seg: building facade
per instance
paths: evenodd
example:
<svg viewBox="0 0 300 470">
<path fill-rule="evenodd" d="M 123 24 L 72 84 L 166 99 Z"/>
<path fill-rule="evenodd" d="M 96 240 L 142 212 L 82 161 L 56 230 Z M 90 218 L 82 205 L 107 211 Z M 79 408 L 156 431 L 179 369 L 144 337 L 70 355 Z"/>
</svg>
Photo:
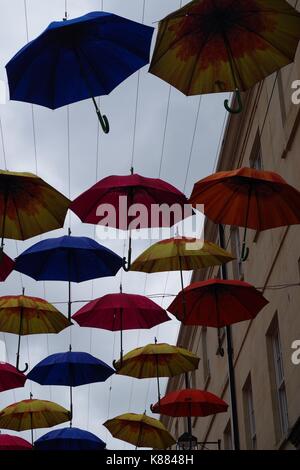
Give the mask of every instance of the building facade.
<svg viewBox="0 0 300 470">
<path fill-rule="evenodd" d="M 243 229 L 225 227 L 226 248 L 238 258 L 228 265 L 228 278 L 244 280 L 261 289 L 269 303 L 254 321 L 241 323 L 232 327 L 239 435 L 241 449 L 300 449 L 300 366 L 299 362 L 300 330 L 300 226 L 290 226 L 257 233 L 251 230 L 247 231 L 247 246 L 251 249 L 247 262 L 239 262 Z M 225 171 L 245 166 L 277 172 L 290 184 L 300 190 L 300 81 L 300 46 L 295 62 L 259 84 L 243 96 L 244 110 L 240 115 L 229 115 L 216 171 Z M 207 390 L 221 397 L 230 404 L 225 332 L 223 336 L 225 356 L 217 355 L 218 344 L 217 331 L 211 328 L 191 327 L 182 326 L 178 338 L 178 345 L 189 349 L 201 357 L 199 369 L 190 377 L 191 387 Z M 221 441 L 221 449 L 233 449 L 232 420 L 229 406 L 229 413 L 203 418 L 192 418 L 192 434 L 202 443 Z M 187 430 L 185 419 L 162 417 L 163 422 L 177 439 Z M 221 276 L 218 267 L 193 273 L 193 281 L 203 280 Z M 206 239 L 218 243 L 218 227 L 206 219 L 204 234 Z M 166 393 L 176 389 L 185 388 L 184 377 L 179 376 L 169 380 Z M 206 444 L 208 448 L 217 448 L 212 444 Z"/>
</svg>

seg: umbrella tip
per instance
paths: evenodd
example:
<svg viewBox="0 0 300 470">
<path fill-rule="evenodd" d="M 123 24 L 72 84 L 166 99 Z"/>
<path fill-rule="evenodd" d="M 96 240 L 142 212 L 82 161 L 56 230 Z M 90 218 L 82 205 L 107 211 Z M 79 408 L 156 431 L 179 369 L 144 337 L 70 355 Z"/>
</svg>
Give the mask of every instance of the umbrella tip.
<svg viewBox="0 0 300 470">
<path fill-rule="evenodd" d="M 123 291 L 122 286 L 122 282 L 120 285 L 120 293 L 122 294 Z"/>
<path fill-rule="evenodd" d="M 134 167 L 132 166 L 130 170 L 132 176 L 134 173 Z"/>
<path fill-rule="evenodd" d="M 33 395 L 31 391 L 30 393 L 30 400 L 34 399 L 33 398 Z"/>
<path fill-rule="evenodd" d="M 157 337 L 155 337 L 154 340 L 155 340 L 155 344 L 157 344 L 158 340 L 157 342 Z"/>
<path fill-rule="evenodd" d="M 71 236 L 71 229 L 69 226 L 68 231 L 68 236 Z"/>
<path fill-rule="evenodd" d="M 70 343 L 69 348 L 70 353 L 72 351 L 72 347 Z"/>
</svg>

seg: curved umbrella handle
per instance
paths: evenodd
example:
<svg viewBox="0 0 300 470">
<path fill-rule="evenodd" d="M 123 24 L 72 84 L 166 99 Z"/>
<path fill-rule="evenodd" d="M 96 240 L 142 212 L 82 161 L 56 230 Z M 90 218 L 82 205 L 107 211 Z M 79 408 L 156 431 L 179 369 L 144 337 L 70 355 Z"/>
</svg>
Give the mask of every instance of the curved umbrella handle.
<svg viewBox="0 0 300 470">
<path fill-rule="evenodd" d="M 241 256 L 241 261 L 244 262 L 248 259 L 250 250 L 249 249 L 246 245 L 245 242 L 243 242 Z"/>
<path fill-rule="evenodd" d="M 108 119 L 106 116 L 107 115 L 102 115 L 100 110 L 98 106 L 94 97 L 92 97 L 93 103 L 95 107 L 96 113 L 100 124 L 104 133 L 107 134 L 109 133 L 110 129 L 110 127 Z"/>
<path fill-rule="evenodd" d="M 16 367 L 19 372 L 24 373 L 28 370 L 29 366 L 28 363 L 25 363 L 25 367 L 22 371 L 19 367 L 19 363 L 18 362 Z"/>
<path fill-rule="evenodd" d="M 232 114 L 237 114 L 241 113 L 243 109 L 243 105 L 240 92 L 239 89 L 236 89 L 235 93 L 236 99 L 237 97 L 238 107 L 236 108 L 231 108 L 229 104 L 229 100 L 227 98 L 224 102 L 224 106 L 227 111 Z"/>
<path fill-rule="evenodd" d="M 151 403 L 150 408 L 151 412 L 154 413 L 154 405 L 152 404 Z"/>
<path fill-rule="evenodd" d="M 112 364 L 116 371 L 118 371 L 117 365 L 116 367 L 117 361 L 115 360 L 113 360 Z"/>
</svg>

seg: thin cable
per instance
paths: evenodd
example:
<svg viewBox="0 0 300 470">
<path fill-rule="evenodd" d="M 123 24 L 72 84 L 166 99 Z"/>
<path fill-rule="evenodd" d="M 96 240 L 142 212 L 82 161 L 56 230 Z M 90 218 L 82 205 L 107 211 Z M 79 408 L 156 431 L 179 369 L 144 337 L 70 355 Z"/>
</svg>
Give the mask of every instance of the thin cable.
<svg viewBox="0 0 300 470">
<path fill-rule="evenodd" d="M 192 139 L 189 156 L 188 160 L 188 164 L 185 177 L 183 193 L 185 193 L 186 187 L 190 169 L 194 147 L 195 139 L 197 131 L 198 124 L 201 106 L 202 100 L 202 95 L 200 95 L 198 106 L 197 110 L 195 124 Z"/>
<path fill-rule="evenodd" d="M 3 158 L 5 170 L 7 170 L 8 167 L 7 166 L 6 149 L 5 148 L 4 138 L 2 122 L 1 115 L 0 116 L 0 127 L 1 141 L 3 156 Z"/>
</svg>

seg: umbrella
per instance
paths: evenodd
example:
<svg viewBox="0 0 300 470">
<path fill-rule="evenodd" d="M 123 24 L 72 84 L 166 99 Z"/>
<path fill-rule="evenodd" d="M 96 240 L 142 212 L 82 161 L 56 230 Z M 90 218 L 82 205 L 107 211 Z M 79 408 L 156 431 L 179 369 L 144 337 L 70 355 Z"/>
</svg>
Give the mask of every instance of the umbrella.
<svg viewBox="0 0 300 470">
<path fill-rule="evenodd" d="M 254 319 L 258 314 L 268 303 L 262 294 L 251 285 L 242 281 L 231 281 L 216 279 L 211 280 L 196 282 L 185 288 L 173 301 L 167 310 L 173 314 L 186 325 L 200 325 L 210 327 L 220 328 L 244 321 Z M 182 296 L 184 292 L 185 297 L 187 313 L 185 317 L 182 307 Z"/>
<path fill-rule="evenodd" d="M 0 432 L 0 451 L 2 450 L 6 451 L 21 450 L 32 450 L 32 445 L 27 441 L 19 437 L 7 434 L 1 434 Z"/>
<path fill-rule="evenodd" d="M 26 274 L 36 280 L 68 281 L 69 286 L 68 318 L 71 319 L 71 282 L 77 283 L 101 277 L 114 276 L 123 265 L 123 259 L 109 249 L 86 237 L 74 237 L 69 235 L 57 238 L 53 238 L 40 241 L 28 249 L 16 258 L 16 263 L 15 270 L 20 272 Z"/>
<path fill-rule="evenodd" d="M 51 427 L 70 420 L 70 412 L 61 406 L 53 402 L 44 400 L 32 399 L 32 394 L 30 399 L 24 400 L 10 405 L 0 411 L 0 428 L 14 430 L 16 431 L 31 430 L 32 444 L 33 442 L 33 429 Z"/>
<path fill-rule="evenodd" d="M 232 171 L 220 172 L 211 175 L 195 184 L 190 200 L 193 205 L 201 203 L 204 207 L 205 215 L 216 223 L 245 227 L 243 242 L 242 259 L 246 260 L 249 251 L 246 247 L 246 228 L 261 231 L 278 227 L 291 225 L 300 223 L 300 192 L 289 184 L 280 176 L 274 172 L 264 171 L 248 168 L 240 168 Z"/>
<path fill-rule="evenodd" d="M 194 238 L 175 236 L 177 237 L 161 241 L 151 246 L 138 257 L 132 264 L 130 270 L 133 271 L 140 271 L 149 273 L 179 270 L 182 290 L 184 290 L 183 275 L 182 270 L 195 270 L 223 264 L 233 260 L 234 258 L 232 255 L 211 242 L 201 240 Z M 183 307 L 185 310 L 185 303 L 183 297 Z"/>
<path fill-rule="evenodd" d="M 129 230 L 129 246 L 128 253 L 127 270 L 129 269 L 131 261 L 131 229 L 154 227 L 170 227 L 187 217 L 193 214 L 191 207 L 187 204 L 187 200 L 184 194 L 168 183 L 160 179 L 147 178 L 133 173 L 133 167 L 129 176 L 110 176 L 103 179 L 82 194 L 73 201 L 70 208 L 82 221 L 87 223 L 108 226 L 118 229 L 125 230 Z M 137 212 L 140 214 L 137 218 Z"/>
<path fill-rule="evenodd" d="M 0 362 L 0 392 L 6 391 L 24 386 L 26 380 L 26 376 L 16 368 L 10 364 L 4 362 Z"/>
<path fill-rule="evenodd" d="M 226 0 L 194 0 L 168 16 L 160 22 L 156 43 L 149 71 L 169 83 L 187 95 L 191 95 L 230 91 L 246 91 L 265 78 L 293 61 L 300 37 L 300 14 L 284 0 L 242 0 L 238 1 Z M 238 92 L 239 109 L 230 109 L 226 100 L 226 109 L 231 112 L 240 112 L 243 105 Z"/>
<path fill-rule="evenodd" d="M 17 334 L 19 334 L 16 366 L 19 370 L 20 344 L 22 335 L 49 333 L 58 333 L 72 324 L 71 322 L 52 305 L 43 299 L 22 295 L 20 296 L 8 296 L 0 297 L 0 331 Z M 29 368 L 27 362 L 26 365 L 24 372 Z"/>
<path fill-rule="evenodd" d="M 72 387 L 99 382 L 103 382 L 115 372 L 112 368 L 100 360 L 85 352 L 73 352 L 70 346 L 70 351 L 62 353 L 53 354 L 44 359 L 40 362 L 28 373 L 27 378 L 42 385 L 61 385 L 70 387 L 70 400 L 71 422 L 73 413 Z"/>
<path fill-rule="evenodd" d="M 145 296 L 129 294 L 121 292 L 117 294 L 108 294 L 89 303 L 76 312 L 72 317 L 80 326 L 99 328 L 112 331 L 121 331 L 121 352 L 120 356 L 122 362 L 123 352 L 123 330 L 140 329 L 149 329 L 162 323 L 170 320 L 165 310 L 157 304 Z"/>
<path fill-rule="evenodd" d="M 43 233 L 59 228 L 63 226 L 66 214 L 70 201 L 64 196 L 40 178 L 33 174 L 29 173 L 20 173 L 0 170 L 0 225 L 1 249 L 3 252 L 4 242 L 4 238 L 19 240 L 24 240 Z"/>
<path fill-rule="evenodd" d="M 160 404 L 151 405 L 151 410 L 152 412 L 174 417 L 190 417 L 194 416 L 203 417 L 220 413 L 226 412 L 229 406 L 221 399 L 215 395 L 207 391 L 194 389 L 185 389 L 172 392 L 168 394 L 160 400 Z"/>
<path fill-rule="evenodd" d="M 9 62 L 6 66 L 10 93 L 10 99 L 32 103 L 54 109 L 92 97 L 99 120 L 104 132 L 109 132 L 109 126 L 107 118 L 101 114 L 94 97 L 108 94 L 128 77 L 145 65 L 149 62 L 150 46 L 153 33 L 153 28 L 107 12 L 92 12 L 83 16 L 69 20 L 52 22 L 43 33 L 20 50 Z"/>
<path fill-rule="evenodd" d="M 14 268 L 15 262 L 8 256 L 2 250 L 0 253 L 0 282 L 4 282 L 13 270 Z M 2 254 L 2 260 L 1 257 L 1 252 Z"/>
<path fill-rule="evenodd" d="M 158 344 L 155 341 L 155 344 L 149 344 L 145 346 L 137 348 L 131 351 L 124 356 L 121 365 L 121 361 L 114 361 L 114 365 L 117 374 L 138 378 L 157 378 L 158 394 L 159 401 L 160 399 L 159 377 L 171 377 L 194 370 L 198 368 L 199 358 L 191 352 L 185 349 L 174 346 L 164 343 Z"/>
<path fill-rule="evenodd" d="M 105 450 L 106 444 L 93 433 L 77 428 L 61 428 L 63 429 L 52 430 L 35 441 L 34 446 L 36 450 L 52 450 L 73 451 L 79 450 L 84 451 Z"/>
<path fill-rule="evenodd" d="M 106 421 L 103 425 L 109 430 L 113 437 L 114 437 L 139 447 L 148 447 L 156 449 L 166 449 L 176 443 L 161 421 L 149 417 L 145 414 L 127 413 Z"/>
</svg>

